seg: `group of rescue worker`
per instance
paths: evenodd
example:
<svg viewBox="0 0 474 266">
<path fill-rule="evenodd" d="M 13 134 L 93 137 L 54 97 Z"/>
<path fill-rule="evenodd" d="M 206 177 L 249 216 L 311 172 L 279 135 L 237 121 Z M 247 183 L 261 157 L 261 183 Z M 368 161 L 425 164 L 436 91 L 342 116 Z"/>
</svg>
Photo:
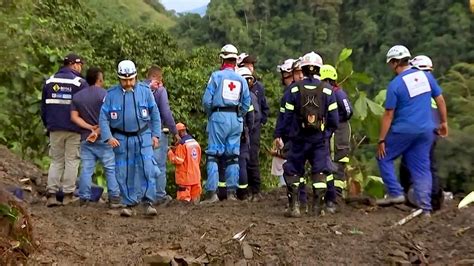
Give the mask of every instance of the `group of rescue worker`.
<svg viewBox="0 0 474 266">
<path fill-rule="evenodd" d="M 208 145 L 205 150 L 207 178 L 204 188 L 204 200 L 200 202 L 201 194 L 201 146 L 189 133 L 185 123 L 175 123 L 170 107 L 161 69 L 155 65 L 149 68 L 146 81 L 138 81 L 136 65 L 131 60 L 123 60 L 117 65 L 118 84 L 105 91 L 103 70 L 89 67 L 85 81 L 81 76 L 83 60 L 74 53 L 64 57 L 64 66 L 46 81 L 43 88 L 41 115 L 49 136 L 51 163 L 48 175 L 48 207 L 70 204 L 75 200 L 74 193 L 77 186 L 80 205 L 87 206 L 92 200 L 92 176 L 98 159 L 103 164 L 107 181 L 108 201 L 111 208 L 122 208 L 120 215 L 130 217 L 136 213 L 136 206 L 142 205 L 146 216 L 158 215 L 154 204 L 167 205 L 172 199 L 166 192 L 166 159 L 176 166 L 177 199 L 207 205 L 223 200 L 234 201 L 243 200 L 258 201 L 262 199 L 259 163 L 261 127 L 266 123 L 269 113 L 264 87 L 255 74 L 256 57 L 245 53 L 240 54 L 234 45 L 228 44 L 220 50 L 221 68 L 212 73 L 203 95 L 202 104 L 208 118 L 207 127 Z M 296 59 L 287 59 L 277 67 L 283 89 L 276 126 L 274 132 L 272 174 L 279 177 L 279 186 L 286 187 L 288 203 L 285 215 L 289 217 L 300 217 L 303 211 L 319 215 L 325 212 L 335 213 L 342 197 L 346 194 L 346 165 L 349 161 L 351 130 L 349 122 L 353 114 L 352 104 L 338 81 L 337 69 L 324 63 L 319 53 L 311 52 Z M 433 64 L 427 56 L 412 57 L 406 47 L 397 44 L 387 54 L 387 63 L 397 75 L 389 85 L 377 153 L 380 171 L 388 192 L 386 197 L 376 203 L 385 205 L 405 203 L 407 194 L 410 203 L 424 210 L 427 216 L 433 209 L 439 209 L 442 192 L 435 170 L 433 154 L 436 136 L 446 137 L 448 133 L 446 107 L 439 86 L 430 72 Z M 402 154 L 401 185 L 395 175 L 394 160 Z M 62 202 L 56 198 L 60 189 L 65 194 Z M 307 162 L 311 167 L 307 182 L 305 172 Z M 76 180 L 80 161 L 82 166 L 78 182 Z M 313 193 L 306 193 L 308 181 Z M 172 135 L 171 147 L 168 139 Z"/>
</svg>

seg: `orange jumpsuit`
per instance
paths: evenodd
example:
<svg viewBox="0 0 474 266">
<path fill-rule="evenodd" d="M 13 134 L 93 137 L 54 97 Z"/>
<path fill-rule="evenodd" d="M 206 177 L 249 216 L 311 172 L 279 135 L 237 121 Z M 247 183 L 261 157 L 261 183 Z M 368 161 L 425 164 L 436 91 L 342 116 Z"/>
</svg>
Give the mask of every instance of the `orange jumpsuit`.
<svg viewBox="0 0 474 266">
<path fill-rule="evenodd" d="M 178 186 L 177 199 L 185 201 L 194 201 L 200 198 L 201 190 L 201 174 L 200 170 L 201 150 L 200 146 L 197 141 L 193 139 L 190 135 L 185 135 L 177 146 L 175 150 L 170 149 L 168 152 L 168 158 L 172 163 L 176 165 L 176 169 L 175 173 L 176 183 Z"/>
</svg>

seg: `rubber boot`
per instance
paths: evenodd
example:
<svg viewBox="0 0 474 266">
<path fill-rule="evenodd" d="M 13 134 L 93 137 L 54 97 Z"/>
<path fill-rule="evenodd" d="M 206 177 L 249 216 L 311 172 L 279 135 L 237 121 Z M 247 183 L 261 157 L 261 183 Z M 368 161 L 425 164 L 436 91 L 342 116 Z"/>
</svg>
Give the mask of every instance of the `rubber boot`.
<svg viewBox="0 0 474 266">
<path fill-rule="evenodd" d="M 313 201 L 312 210 L 314 215 L 318 216 L 322 214 L 323 214 L 324 201 L 324 197 L 326 193 L 326 189 L 320 188 L 313 188 Z"/>
<path fill-rule="evenodd" d="M 298 194 L 298 188 L 293 185 L 289 185 L 291 186 L 287 186 L 287 195 L 289 203 L 289 207 L 286 213 L 285 214 L 286 217 L 293 217 L 298 218 L 296 217 L 301 217 L 299 201 Z"/>
<path fill-rule="evenodd" d="M 217 196 L 216 192 L 212 191 L 207 191 L 209 192 L 206 192 L 205 200 L 200 202 L 200 204 L 206 205 L 207 204 L 212 204 L 218 202 L 219 200 L 218 196 Z"/>
<path fill-rule="evenodd" d="M 236 196 L 236 191 L 232 190 L 228 190 L 227 193 L 227 200 L 230 201 L 238 201 L 237 194 Z"/>
</svg>

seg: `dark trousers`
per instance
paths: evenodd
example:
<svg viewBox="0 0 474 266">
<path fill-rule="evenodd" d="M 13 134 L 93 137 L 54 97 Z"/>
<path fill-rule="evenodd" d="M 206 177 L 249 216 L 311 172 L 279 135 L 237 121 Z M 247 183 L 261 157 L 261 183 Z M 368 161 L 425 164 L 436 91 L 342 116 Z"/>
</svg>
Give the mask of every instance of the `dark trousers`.
<svg viewBox="0 0 474 266">
<path fill-rule="evenodd" d="M 260 193 L 261 187 L 261 179 L 259 165 L 260 138 L 261 132 L 261 124 L 255 125 L 250 134 L 250 157 L 247 166 L 248 183 L 250 191 L 253 194 Z"/>
</svg>

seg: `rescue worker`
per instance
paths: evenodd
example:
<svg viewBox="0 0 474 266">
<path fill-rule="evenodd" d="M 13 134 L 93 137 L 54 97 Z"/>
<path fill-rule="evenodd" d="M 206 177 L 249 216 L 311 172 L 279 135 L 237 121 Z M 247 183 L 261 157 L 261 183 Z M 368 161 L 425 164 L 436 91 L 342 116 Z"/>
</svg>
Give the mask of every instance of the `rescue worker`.
<svg viewBox="0 0 474 266">
<path fill-rule="evenodd" d="M 439 132 L 440 136 L 444 137 L 448 135 L 447 114 L 445 102 L 441 93 L 441 89 L 431 74 L 413 68 L 409 65 L 410 53 L 406 46 L 396 45 L 389 50 L 386 56 L 386 61 L 389 66 L 397 75 L 390 83 L 388 87 L 384 113 L 382 120 L 377 154 L 380 171 L 388 193 L 385 198 L 377 201 L 378 205 L 399 204 L 406 202 L 403 190 L 395 175 L 394 160 L 403 154 L 406 158 L 407 165 L 412 177 L 416 199 L 425 216 L 429 217 L 432 210 L 431 201 L 432 178 L 430 170 L 429 152 L 433 143 L 433 132 L 435 125 L 432 118 L 431 107 L 431 97 L 435 99 L 439 109 L 441 121 Z"/>
<path fill-rule="evenodd" d="M 438 137 L 437 129 L 440 122 L 440 118 L 436 102 L 432 97 L 431 104 L 434 122 L 436 127 L 434 131 L 434 141 L 431 147 L 430 152 L 430 169 L 432 176 L 432 190 L 431 199 L 432 207 L 434 211 L 441 209 L 444 198 L 443 190 L 441 187 L 439 179 L 437 172 L 435 156 L 435 150 Z M 408 199 L 412 204 L 417 205 L 416 201 L 411 196 L 413 192 L 410 173 L 407 167 L 406 157 L 403 156 L 400 166 L 400 182 L 403 188 L 404 188 L 404 192 L 408 194 Z M 431 59 L 427 56 L 423 55 L 420 55 L 415 57 L 410 61 L 410 65 L 414 68 L 430 73 L 433 69 L 433 64 Z"/>
<path fill-rule="evenodd" d="M 260 109 L 259 102 L 257 96 L 254 92 L 250 91 L 251 100 L 251 104 L 248 111 L 244 117 L 243 122 L 243 131 L 241 135 L 240 149 L 239 160 L 239 183 L 237 193 L 237 198 L 241 200 L 246 200 L 248 196 L 248 165 L 250 158 L 250 134 L 256 124 L 260 122 Z M 242 67 L 237 70 L 237 73 L 243 77 L 247 82 L 248 86 L 251 87 L 256 80 L 252 73 L 250 69 L 246 67 Z"/>
<path fill-rule="evenodd" d="M 159 144 L 159 137 L 161 133 L 161 126 L 160 115 L 155 100 L 147 84 L 137 82 L 137 71 L 134 63 L 129 60 L 123 60 L 118 65 L 117 73 L 120 84 L 109 89 L 101 110 L 99 123 L 103 139 L 114 148 L 116 163 L 116 174 L 122 195 L 122 203 L 128 207 L 121 210 L 121 216 L 129 217 L 134 214 L 132 208 L 143 202 L 146 216 L 151 216 L 157 215 L 157 211 L 152 205 L 156 197 L 155 170 L 156 162 L 153 157 L 153 148 L 157 148 Z"/>
<path fill-rule="evenodd" d="M 162 72 L 161 68 L 157 66 L 153 66 L 149 68 L 145 82 L 146 84 L 150 85 L 150 89 L 151 89 L 159 111 L 162 124 L 162 130 L 160 136 L 160 145 L 158 149 L 154 150 L 154 157 L 158 164 L 158 171 L 156 183 L 156 190 L 157 194 L 156 199 L 156 203 L 163 206 L 168 204 L 173 199 L 166 192 L 167 177 L 166 174 L 166 162 L 168 146 L 169 143 L 168 136 L 171 132 L 177 142 L 179 142 L 180 138 L 176 128 L 176 124 L 170 109 L 167 90 L 164 86 Z"/>
<path fill-rule="evenodd" d="M 221 70 L 212 73 L 205 92 L 203 96 L 202 102 L 208 118 L 207 130 L 208 134 L 208 146 L 206 151 L 207 159 L 207 180 L 205 188 L 206 192 L 206 198 L 202 203 L 213 203 L 219 201 L 216 193 L 219 178 L 218 169 L 218 162 L 224 155 L 226 159 L 225 173 L 227 192 L 227 198 L 236 199 L 236 190 L 238 185 L 239 171 L 238 159 L 240 147 L 240 140 L 243 127 L 243 117 L 247 112 L 250 106 L 250 97 L 247 82 L 239 75 L 235 71 L 237 57 L 238 52 L 235 46 L 229 44 L 222 47 L 220 54 L 222 61 Z"/>
<path fill-rule="evenodd" d="M 90 86 L 75 94 L 71 106 L 71 120 L 79 126 L 84 129 L 81 133 L 81 147 L 80 151 L 81 163 L 81 174 L 79 180 L 79 189 L 80 205 L 85 206 L 91 201 L 91 196 L 92 176 L 95 170 L 97 160 L 100 160 L 103 165 L 107 184 L 107 189 L 110 208 L 117 208 L 121 207 L 120 189 L 115 174 L 115 156 L 112 147 L 105 143 L 100 133 L 99 122 L 99 116 L 103 101 L 107 94 L 107 90 L 103 89 L 104 81 L 103 71 L 98 68 L 89 68 L 87 72 L 86 79 Z"/>
<path fill-rule="evenodd" d="M 261 178 L 259 166 L 260 139 L 261 137 L 261 128 L 268 120 L 269 109 L 265 95 L 265 89 L 263 85 L 258 79 L 253 84 L 249 89 L 257 96 L 259 102 L 260 114 L 255 114 L 261 116 L 256 118 L 259 122 L 254 125 L 253 129 L 250 133 L 250 158 L 247 167 L 247 171 L 250 191 L 252 195 L 251 198 L 252 201 L 258 201 L 262 198 L 261 193 Z M 255 63 L 257 62 L 255 56 L 249 55 L 245 53 L 240 54 L 237 62 L 239 67 L 247 67 L 255 78 Z"/>
<path fill-rule="evenodd" d="M 346 187 L 346 178 L 345 173 L 346 165 L 349 161 L 351 130 L 349 119 L 353 116 L 353 111 L 351 103 L 345 91 L 337 83 L 337 79 L 338 77 L 336 69 L 330 65 L 323 65 L 320 70 L 320 79 L 327 82 L 332 86 L 334 95 L 335 95 L 338 107 L 339 122 L 339 126 L 332 136 L 331 141 L 331 160 L 335 163 L 334 184 L 334 189 L 328 189 L 328 197 L 326 200 L 326 204 L 336 206 L 336 196 L 342 197 L 345 195 Z"/>
<path fill-rule="evenodd" d="M 314 52 L 304 55 L 300 64 L 304 75 L 304 79 L 294 84 L 285 95 L 285 111 L 283 116 L 282 131 L 276 134 L 277 140 L 285 135 L 290 137 L 291 147 L 284 168 L 284 176 L 286 181 L 289 206 L 286 216 L 297 217 L 301 216 L 298 198 L 298 188 L 303 181 L 305 172 L 305 162 L 309 161 L 311 168 L 311 178 L 313 190 L 313 214 L 318 215 L 323 211 L 325 194 L 327 189 L 326 178 L 331 173 L 327 163 L 329 150 L 327 144 L 328 136 L 337 128 L 339 119 L 337 109 L 337 103 L 330 85 L 319 80 L 319 71 L 322 64 L 322 58 Z"/>
<path fill-rule="evenodd" d="M 88 86 L 86 82 L 81 76 L 83 61 L 78 55 L 70 53 L 63 60 L 63 66 L 58 72 L 47 79 L 43 87 L 41 103 L 41 116 L 43 124 L 47 130 L 47 134 L 49 137 L 49 153 L 51 157 L 51 162 L 48 173 L 47 188 L 47 207 L 70 204 L 74 201 L 73 194 L 76 187 L 76 182 L 80 161 L 79 154 L 81 134 L 80 136 L 81 128 L 71 121 L 70 110 L 73 97 L 79 91 Z M 61 188 L 64 195 L 63 202 L 59 202 L 56 198 L 56 194 Z"/>
<path fill-rule="evenodd" d="M 190 135 L 187 132 L 186 126 L 182 123 L 178 123 L 176 127 L 180 136 L 180 140 L 176 147 L 170 148 L 168 152 L 168 157 L 171 163 L 176 164 L 175 179 L 177 187 L 177 200 L 196 203 L 199 203 L 201 192 L 201 174 L 200 170 L 201 150 L 199 143 Z"/>
<path fill-rule="evenodd" d="M 295 60 L 293 59 L 287 59 L 283 64 L 278 66 L 277 69 L 281 75 L 281 81 L 284 88 L 283 95 L 280 101 L 280 108 L 277 120 L 274 137 L 275 137 L 274 146 L 281 151 L 280 154 L 284 160 L 281 166 L 277 166 L 274 168 L 281 168 L 280 184 L 286 187 L 287 185 L 283 176 L 283 164 L 286 160 L 291 144 L 289 136 L 283 134 L 284 131 L 283 118 L 285 111 L 285 99 L 290 96 L 285 94 L 291 94 L 291 89 L 294 83 L 300 81 L 304 78 L 302 72 L 300 65 L 300 59 Z M 299 188 L 299 196 L 298 198 L 302 209 L 307 210 L 306 180 L 303 181 L 305 182 L 301 182 Z M 283 137 L 277 140 L 278 135 Z M 273 168 L 273 161 L 272 163 L 272 170 Z"/>
</svg>

